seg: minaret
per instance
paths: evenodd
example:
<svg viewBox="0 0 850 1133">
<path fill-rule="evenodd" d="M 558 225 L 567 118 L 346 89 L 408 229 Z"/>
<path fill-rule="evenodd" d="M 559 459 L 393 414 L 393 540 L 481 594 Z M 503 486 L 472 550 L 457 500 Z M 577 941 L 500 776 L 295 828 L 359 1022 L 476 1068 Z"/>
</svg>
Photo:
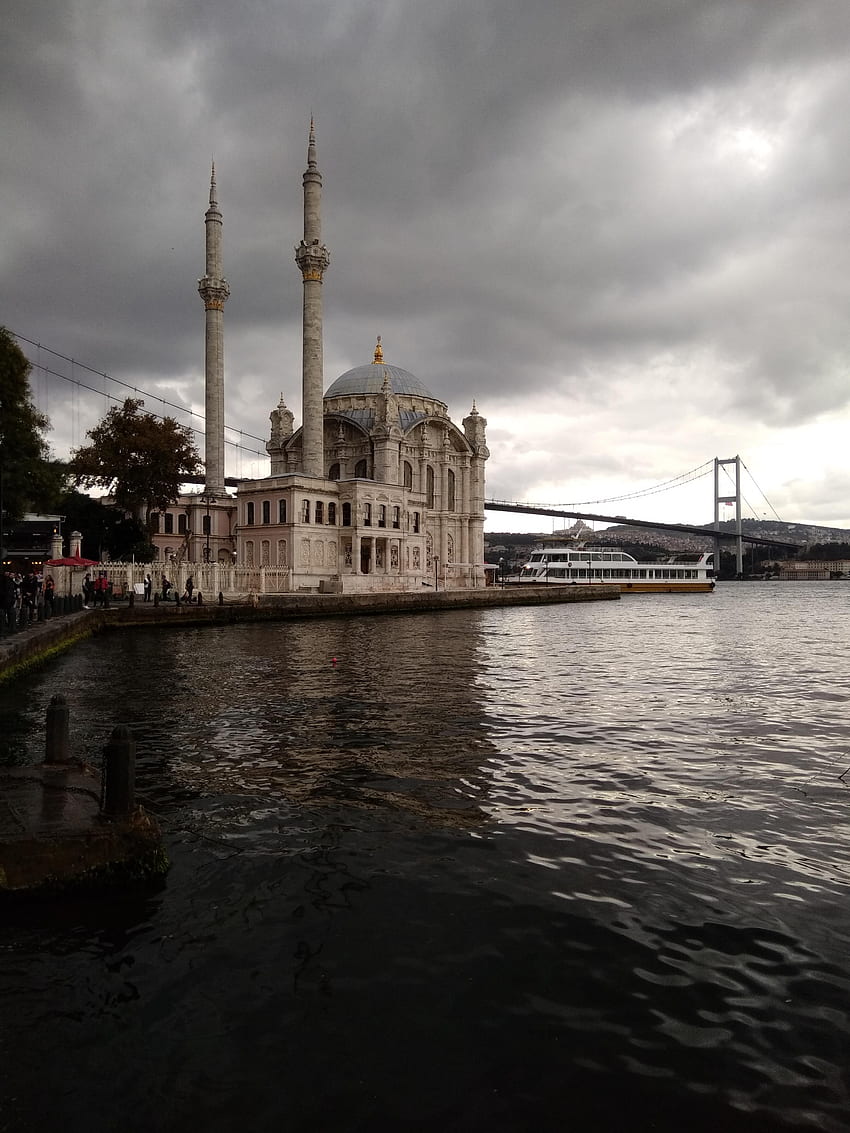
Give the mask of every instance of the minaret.
<svg viewBox="0 0 850 1133">
<path fill-rule="evenodd" d="M 230 293 L 229 287 L 222 275 L 222 215 L 219 210 L 216 194 L 215 168 L 212 164 L 209 204 L 205 219 L 206 233 L 206 274 L 197 284 L 205 309 L 205 495 L 226 496 L 224 480 L 224 369 L 223 310 Z"/>
<path fill-rule="evenodd" d="M 324 477 L 323 430 L 323 337 L 322 314 L 322 279 L 330 261 L 328 250 L 321 242 L 321 206 L 322 176 L 317 167 L 314 125 L 311 117 L 308 147 L 308 163 L 303 178 L 304 210 L 304 237 L 295 250 L 295 258 L 303 279 L 302 350 L 302 473 L 317 477 Z"/>
</svg>

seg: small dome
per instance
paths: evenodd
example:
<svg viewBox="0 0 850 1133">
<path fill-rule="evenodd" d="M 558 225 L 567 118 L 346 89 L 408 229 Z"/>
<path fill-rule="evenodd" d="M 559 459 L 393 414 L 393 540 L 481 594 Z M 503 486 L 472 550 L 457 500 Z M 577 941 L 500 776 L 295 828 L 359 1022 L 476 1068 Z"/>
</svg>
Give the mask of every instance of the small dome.
<svg viewBox="0 0 850 1133">
<path fill-rule="evenodd" d="M 389 376 L 390 387 L 395 394 L 418 396 L 438 401 L 419 379 L 409 372 L 397 366 L 374 362 L 353 368 L 337 378 L 325 393 L 325 397 L 331 397 L 370 394 L 375 395 L 382 391 L 385 376 Z"/>
</svg>

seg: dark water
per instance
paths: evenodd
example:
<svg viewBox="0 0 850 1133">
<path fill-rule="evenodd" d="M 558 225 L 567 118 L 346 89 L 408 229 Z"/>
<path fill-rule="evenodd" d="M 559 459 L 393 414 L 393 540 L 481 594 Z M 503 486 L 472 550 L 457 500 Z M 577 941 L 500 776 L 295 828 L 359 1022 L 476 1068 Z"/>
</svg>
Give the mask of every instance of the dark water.
<svg viewBox="0 0 850 1133">
<path fill-rule="evenodd" d="M 0 761 L 26 763 L 42 757 L 44 710 L 55 691 L 69 696 L 77 752 L 98 753 L 115 723 L 130 723 L 139 741 L 138 788 L 163 822 L 173 866 L 164 890 L 120 901 L 3 909 L 0 943 L 0 1130 L 459 1130 L 850 1130 L 850 775 L 850 724 L 847 716 L 850 583 L 728 585 L 709 596 L 636 596 L 614 603 L 107 637 L 81 645 L 36 676 L 0 691 Z"/>
</svg>

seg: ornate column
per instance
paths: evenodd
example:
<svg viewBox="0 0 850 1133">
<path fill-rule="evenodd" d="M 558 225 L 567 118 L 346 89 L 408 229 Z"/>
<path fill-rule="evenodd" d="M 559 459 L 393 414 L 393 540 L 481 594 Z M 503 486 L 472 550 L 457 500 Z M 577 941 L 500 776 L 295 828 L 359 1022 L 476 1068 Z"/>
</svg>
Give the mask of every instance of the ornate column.
<svg viewBox="0 0 850 1133">
<path fill-rule="evenodd" d="M 302 470 L 307 476 L 324 477 L 323 430 L 323 308 L 322 291 L 323 275 L 330 262 L 328 250 L 321 242 L 321 204 L 322 176 L 317 167 L 314 126 L 311 118 L 308 148 L 308 165 L 303 177 L 304 207 L 304 237 L 295 250 L 295 258 L 303 279 L 302 336 Z"/>
<path fill-rule="evenodd" d="M 470 551 L 470 561 L 473 565 L 473 577 L 483 581 L 484 538 L 485 464 L 490 454 L 486 444 L 486 419 L 481 416 L 473 403 L 470 414 L 463 421 L 465 435 L 471 447 L 470 476 L 471 481 L 469 527 Z"/>
<path fill-rule="evenodd" d="M 198 283 L 198 290 L 203 300 L 205 309 L 205 493 L 219 497 L 226 496 L 224 481 L 224 368 L 223 315 L 224 305 L 230 294 L 230 289 L 222 274 L 222 216 L 217 203 L 214 163 L 211 172 L 209 206 L 205 216 L 206 235 L 206 274 Z"/>
</svg>

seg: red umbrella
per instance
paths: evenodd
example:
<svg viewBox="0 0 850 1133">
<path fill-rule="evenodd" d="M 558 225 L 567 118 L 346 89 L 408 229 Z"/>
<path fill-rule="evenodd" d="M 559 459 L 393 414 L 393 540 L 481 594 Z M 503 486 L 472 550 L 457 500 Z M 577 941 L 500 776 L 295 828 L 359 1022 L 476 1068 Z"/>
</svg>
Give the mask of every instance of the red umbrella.
<svg viewBox="0 0 850 1133">
<path fill-rule="evenodd" d="M 92 560 L 79 556 L 67 556 L 44 561 L 44 565 L 51 566 L 88 567 L 98 565 L 97 560 Z"/>
</svg>

